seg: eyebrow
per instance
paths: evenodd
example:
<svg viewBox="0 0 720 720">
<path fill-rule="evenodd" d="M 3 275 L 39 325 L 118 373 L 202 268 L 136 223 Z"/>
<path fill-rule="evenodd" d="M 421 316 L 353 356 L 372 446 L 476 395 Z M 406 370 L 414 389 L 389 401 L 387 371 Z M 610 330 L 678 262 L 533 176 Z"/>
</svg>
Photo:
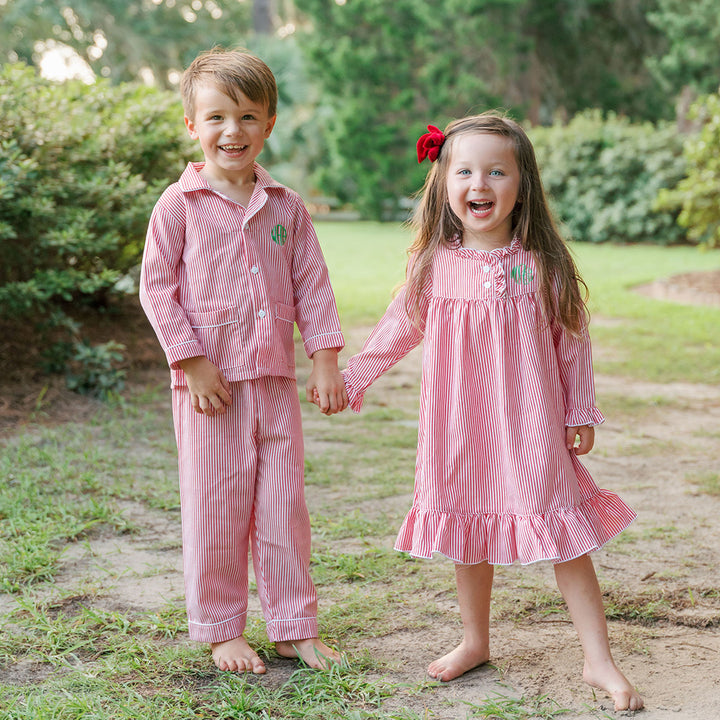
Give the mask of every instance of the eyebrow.
<svg viewBox="0 0 720 720">
<path fill-rule="evenodd" d="M 509 160 L 502 160 L 494 159 L 484 165 L 495 166 L 501 166 L 510 165 L 513 163 Z M 451 165 L 467 165 L 471 164 L 475 162 L 474 160 L 461 159 L 451 161 Z"/>
</svg>

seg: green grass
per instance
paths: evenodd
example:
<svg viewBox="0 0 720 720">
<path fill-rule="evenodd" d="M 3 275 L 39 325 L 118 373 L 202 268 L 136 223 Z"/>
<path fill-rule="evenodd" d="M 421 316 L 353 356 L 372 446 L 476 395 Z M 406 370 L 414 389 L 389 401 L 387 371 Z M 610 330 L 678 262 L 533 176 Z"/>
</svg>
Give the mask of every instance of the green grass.
<svg viewBox="0 0 720 720">
<path fill-rule="evenodd" d="M 502 696 L 490 699 L 480 704 L 468 704 L 470 711 L 469 717 L 474 719 L 493 720 L 552 720 L 567 714 L 569 710 L 561 708 L 554 700 L 545 696 L 534 698 L 510 698 Z"/>
<path fill-rule="evenodd" d="M 685 479 L 696 487 L 698 492 L 713 496 L 720 496 L 720 474 L 713 472 L 702 473 L 687 475 Z"/>
<path fill-rule="evenodd" d="M 393 291 L 405 278 L 406 250 L 412 240 L 410 232 L 398 224 L 390 223 L 352 223 L 322 222 L 316 228 L 330 273 L 339 311 L 343 325 L 374 324 L 380 317 L 391 300 Z"/>
<path fill-rule="evenodd" d="M 676 274 L 720 268 L 720 252 L 704 252 L 692 247 L 665 248 L 656 246 L 599 246 L 577 243 L 573 247 L 580 269 L 590 289 L 590 311 L 598 320 L 590 327 L 594 343 L 603 350 L 602 358 L 596 361 L 597 371 L 659 382 L 683 381 L 715 383 L 720 379 L 720 344 L 716 341 L 720 322 L 720 308 L 683 305 L 648 298 L 634 291 L 635 287 Z M 603 323 L 607 318 L 614 322 Z"/>
</svg>

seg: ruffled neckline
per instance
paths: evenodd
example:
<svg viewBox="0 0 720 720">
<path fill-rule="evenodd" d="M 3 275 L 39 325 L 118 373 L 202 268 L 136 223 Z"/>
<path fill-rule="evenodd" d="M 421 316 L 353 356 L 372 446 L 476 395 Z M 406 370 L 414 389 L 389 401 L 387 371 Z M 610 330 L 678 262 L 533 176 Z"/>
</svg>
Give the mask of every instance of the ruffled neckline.
<svg viewBox="0 0 720 720">
<path fill-rule="evenodd" d="M 476 259 L 480 258 L 495 259 L 500 260 L 516 254 L 522 249 L 522 243 L 519 237 L 515 236 L 509 245 L 500 248 L 496 248 L 490 251 L 473 248 L 467 248 L 462 245 L 462 241 L 459 235 L 456 235 L 448 241 L 451 249 L 463 257 Z"/>
</svg>

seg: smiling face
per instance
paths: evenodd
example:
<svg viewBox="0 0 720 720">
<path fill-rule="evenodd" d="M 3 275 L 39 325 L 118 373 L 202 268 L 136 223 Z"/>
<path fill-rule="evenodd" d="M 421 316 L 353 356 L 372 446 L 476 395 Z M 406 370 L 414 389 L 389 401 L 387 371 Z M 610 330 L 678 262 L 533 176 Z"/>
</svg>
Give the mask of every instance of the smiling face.
<svg viewBox="0 0 720 720">
<path fill-rule="evenodd" d="M 266 106 L 252 101 L 240 91 L 238 103 L 224 93 L 213 83 L 199 85 L 196 91 L 194 103 L 194 118 L 185 116 L 185 122 L 191 137 L 200 141 L 206 163 L 202 173 L 206 178 L 227 183 L 244 183 L 254 180 L 253 163 L 261 151 L 274 126 L 275 116 L 269 116 Z"/>
<path fill-rule="evenodd" d="M 449 205 L 463 225 L 463 244 L 478 249 L 489 250 L 507 245 L 512 241 L 512 214 L 517 202 L 520 184 L 520 174 L 516 159 L 512 140 L 496 133 L 463 133 L 453 139 L 447 174 L 447 192 Z"/>
</svg>

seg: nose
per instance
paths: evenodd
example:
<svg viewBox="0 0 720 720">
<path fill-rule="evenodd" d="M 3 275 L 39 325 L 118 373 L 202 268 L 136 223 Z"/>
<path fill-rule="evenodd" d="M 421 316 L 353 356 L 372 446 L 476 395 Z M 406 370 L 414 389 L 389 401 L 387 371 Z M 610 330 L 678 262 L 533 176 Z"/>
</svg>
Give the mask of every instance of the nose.
<svg viewBox="0 0 720 720">
<path fill-rule="evenodd" d="M 483 172 L 477 172 L 473 174 L 472 181 L 472 189 L 477 190 L 487 188 L 487 175 Z"/>
<path fill-rule="evenodd" d="M 224 135 L 233 136 L 239 134 L 240 130 L 240 123 L 236 122 L 233 120 L 228 120 L 223 131 Z"/>
</svg>

